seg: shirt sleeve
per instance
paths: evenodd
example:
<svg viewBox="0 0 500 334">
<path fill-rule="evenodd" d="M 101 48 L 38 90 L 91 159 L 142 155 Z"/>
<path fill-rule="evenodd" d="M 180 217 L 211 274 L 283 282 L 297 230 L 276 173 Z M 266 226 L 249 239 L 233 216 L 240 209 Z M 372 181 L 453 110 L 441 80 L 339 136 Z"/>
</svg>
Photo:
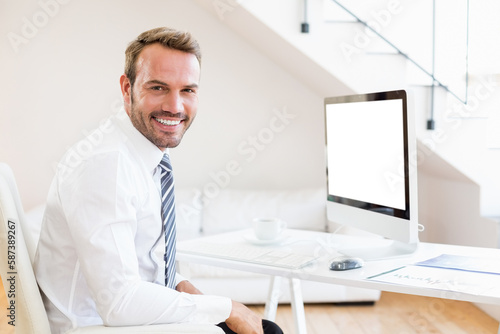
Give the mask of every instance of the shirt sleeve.
<svg viewBox="0 0 500 334">
<path fill-rule="evenodd" d="M 187 280 L 189 280 L 180 274 L 181 273 L 176 272 L 176 286 L 181 282 Z"/>
<path fill-rule="evenodd" d="M 76 171 L 76 179 L 69 183 L 61 182 L 59 192 L 79 262 L 79 269 L 84 277 L 92 298 L 105 326 L 121 326 L 186 322 L 214 324 L 227 320 L 231 311 L 231 300 L 223 297 L 182 293 L 143 279 L 140 274 L 138 257 L 136 253 L 136 237 L 138 230 L 145 227 L 137 223 L 138 208 L 143 200 L 140 187 L 129 187 L 137 182 L 137 175 L 130 174 L 129 164 L 122 162 L 123 157 L 119 153 L 96 155 Z"/>
</svg>

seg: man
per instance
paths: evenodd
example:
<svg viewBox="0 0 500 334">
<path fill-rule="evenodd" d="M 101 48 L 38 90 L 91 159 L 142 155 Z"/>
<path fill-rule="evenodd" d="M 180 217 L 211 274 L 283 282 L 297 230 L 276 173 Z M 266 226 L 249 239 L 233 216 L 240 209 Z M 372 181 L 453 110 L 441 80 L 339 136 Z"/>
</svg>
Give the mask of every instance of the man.
<svg viewBox="0 0 500 334">
<path fill-rule="evenodd" d="M 170 198 L 164 178 L 171 174 L 171 166 L 162 167 L 159 162 L 168 161 L 169 148 L 176 147 L 196 116 L 197 112 L 201 54 L 197 43 L 190 34 L 166 28 L 159 28 L 145 32 L 129 45 L 126 51 L 125 73 L 120 78 L 125 110 L 112 118 L 100 143 L 96 143 L 88 153 L 79 159 L 64 157 L 49 192 L 35 263 L 36 275 L 44 297 L 53 333 L 62 333 L 70 329 L 97 324 L 116 326 L 188 322 L 217 324 L 229 333 L 282 333 L 278 326 L 262 319 L 240 303 L 222 297 L 202 295 L 191 283 L 167 268 L 175 268 L 172 254 L 168 250 L 175 241 L 175 232 L 167 238 L 163 235 L 175 224 L 169 223 L 172 207 L 166 204 Z M 159 250 L 167 249 L 165 259 L 154 254 Z"/>
</svg>

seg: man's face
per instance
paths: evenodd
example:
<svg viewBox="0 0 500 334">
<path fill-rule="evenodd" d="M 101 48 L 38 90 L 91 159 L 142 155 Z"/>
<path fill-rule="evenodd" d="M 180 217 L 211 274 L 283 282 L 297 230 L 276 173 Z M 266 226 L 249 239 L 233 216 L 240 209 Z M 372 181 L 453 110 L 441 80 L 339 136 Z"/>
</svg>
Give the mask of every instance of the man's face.
<svg viewBox="0 0 500 334">
<path fill-rule="evenodd" d="M 185 132 L 190 126 L 196 115 L 198 103 L 198 87 L 200 75 L 200 65 L 195 55 L 188 53 L 163 47 L 159 44 L 153 44 L 144 48 L 138 58 L 136 65 L 136 80 L 132 88 L 127 77 L 123 75 L 120 80 L 126 111 L 135 127 L 154 144 L 162 150 L 168 147 L 176 147 L 180 142 Z"/>
</svg>

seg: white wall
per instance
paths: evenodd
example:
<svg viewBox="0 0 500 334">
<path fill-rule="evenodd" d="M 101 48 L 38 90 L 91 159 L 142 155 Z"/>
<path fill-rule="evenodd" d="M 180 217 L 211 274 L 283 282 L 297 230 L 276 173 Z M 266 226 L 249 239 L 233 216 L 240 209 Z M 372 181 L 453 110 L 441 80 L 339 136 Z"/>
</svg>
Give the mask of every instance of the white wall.
<svg viewBox="0 0 500 334">
<path fill-rule="evenodd" d="M 470 246 L 495 248 L 498 244 L 498 224 L 494 221 L 480 216 L 480 186 L 425 146 L 419 142 L 418 149 L 418 182 L 419 200 L 418 204 L 419 222 L 426 228 L 419 236 L 421 241 L 427 242 Z"/>
<path fill-rule="evenodd" d="M 216 18 L 191 1 L 184 0 L 108 1 L 49 0 L 16 2 L 0 0 L 0 70 L 2 74 L 0 108 L 0 160 L 8 163 L 14 170 L 26 210 L 44 201 L 54 170 L 54 165 L 71 144 L 99 125 L 99 122 L 119 109 L 121 98 L 118 79 L 122 72 L 125 46 L 142 31 L 158 26 L 168 26 L 191 31 L 201 43 L 203 53 L 201 102 L 197 119 L 178 148 L 173 151 L 177 185 L 185 187 L 197 187 L 213 193 L 220 187 L 245 188 L 285 188 L 320 187 L 324 185 L 322 97 L 314 93 L 232 32 Z M 223 171 L 232 164 L 229 178 Z M 30 24 L 39 25 L 30 31 Z"/>
</svg>

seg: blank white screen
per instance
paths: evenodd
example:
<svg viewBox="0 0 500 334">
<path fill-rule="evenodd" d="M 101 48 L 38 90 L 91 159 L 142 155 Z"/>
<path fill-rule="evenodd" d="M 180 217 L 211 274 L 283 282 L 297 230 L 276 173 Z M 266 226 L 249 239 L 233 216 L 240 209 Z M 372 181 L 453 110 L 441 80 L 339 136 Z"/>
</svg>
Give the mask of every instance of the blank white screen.
<svg viewBox="0 0 500 334">
<path fill-rule="evenodd" d="M 400 98 L 392 100 L 356 102 L 326 105 L 326 116 L 328 171 L 328 194 L 403 210 L 405 209 L 405 182 L 391 182 L 387 179 L 387 175 L 397 175 L 402 177 L 403 173 L 404 142 L 403 133 L 403 102 Z"/>
</svg>

